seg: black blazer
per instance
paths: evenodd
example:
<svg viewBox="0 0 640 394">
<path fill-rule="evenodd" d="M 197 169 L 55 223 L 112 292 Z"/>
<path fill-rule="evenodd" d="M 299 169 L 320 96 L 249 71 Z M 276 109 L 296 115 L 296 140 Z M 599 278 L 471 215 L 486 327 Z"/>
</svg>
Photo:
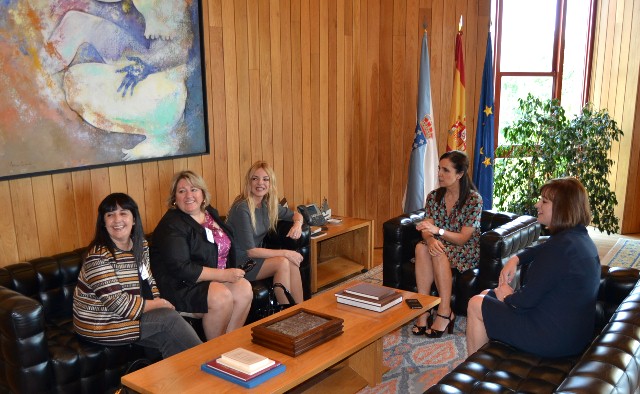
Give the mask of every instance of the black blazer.
<svg viewBox="0 0 640 394">
<path fill-rule="evenodd" d="M 218 245 L 207 241 L 206 230 L 189 215 L 177 209 L 170 209 L 165 214 L 153 232 L 150 254 L 151 268 L 162 297 L 166 298 L 175 304 L 196 286 L 196 281 L 204 267 L 216 268 L 218 259 Z M 233 245 L 232 231 L 221 219 L 216 209 L 209 206 L 205 209 L 229 237 Z M 226 267 L 233 268 L 237 267 L 232 246 L 230 250 Z"/>
</svg>

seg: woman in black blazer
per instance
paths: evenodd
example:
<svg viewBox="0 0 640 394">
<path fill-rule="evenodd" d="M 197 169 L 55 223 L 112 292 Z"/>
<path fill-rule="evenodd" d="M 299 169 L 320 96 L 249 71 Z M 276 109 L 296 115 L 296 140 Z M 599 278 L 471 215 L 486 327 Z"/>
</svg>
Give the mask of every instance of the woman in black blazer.
<svg viewBox="0 0 640 394">
<path fill-rule="evenodd" d="M 204 332 L 208 340 L 238 328 L 244 324 L 251 305 L 252 295 L 251 285 L 244 277 L 245 271 L 236 267 L 233 251 L 231 230 L 220 218 L 216 209 L 209 205 L 210 195 L 202 178 L 191 171 L 183 171 L 174 176 L 168 203 L 169 209 L 160 221 L 153 234 L 151 253 L 151 267 L 160 291 L 181 312 L 186 312 L 202 318 Z"/>
</svg>

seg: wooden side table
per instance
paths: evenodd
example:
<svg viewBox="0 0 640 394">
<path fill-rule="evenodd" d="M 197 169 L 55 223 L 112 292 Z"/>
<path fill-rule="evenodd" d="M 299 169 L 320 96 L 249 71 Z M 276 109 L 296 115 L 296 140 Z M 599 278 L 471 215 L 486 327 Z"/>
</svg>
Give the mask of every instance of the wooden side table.
<svg viewBox="0 0 640 394">
<path fill-rule="evenodd" d="M 311 238 L 311 290 L 314 294 L 319 288 L 344 278 L 355 273 L 363 272 L 372 268 L 374 235 L 373 230 L 373 220 L 345 217 L 335 217 L 343 220 L 340 224 L 327 224 L 326 234 Z"/>
</svg>

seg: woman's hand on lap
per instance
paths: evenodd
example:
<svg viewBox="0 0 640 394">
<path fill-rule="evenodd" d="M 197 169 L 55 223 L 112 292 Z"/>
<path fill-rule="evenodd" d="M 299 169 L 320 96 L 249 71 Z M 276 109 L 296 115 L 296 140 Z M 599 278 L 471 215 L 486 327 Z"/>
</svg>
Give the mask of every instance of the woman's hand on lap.
<svg viewBox="0 0 640 394">
<path fill-rule="evenodd" d="M 227 282 L 234 283 L 244 278 L 245 274 L 245 273 L 242 269 L 234 268 L 228 268 L 223 270 L 222 269 L 223 278 L 224 282 Z"/>
<path fill-rule="evenodd" d="M 500 285 L 494 290 L 497 298 L 501 301 L 504 301 L 505 297 L 512 294 L 514 290 L 507 284 L 505 283 Z"/>
<path fill-rule="evenodd" d="M 298 267 L 299 267 L 303 260 L 303 256 L 299 253 L 295 251 L 291 250 L 285 250 L 285 258 Z"/>
<path fill-rule="evenodd" d="M 428 241 L 428 250 L 430 255 L 435 257 L 440 255 L 444 253 L 445 251 L 444 246 L 441 241 L 438 240 L 434 238 L 430 238 L 432 239 Z"/>
<path fill-rule="evenodd" d="M 505 265 L 501 271 L 499 278 L 499 285 L 510 284 L 513 280 L 515 276 L 519 260 L 518 256 L 512 256 Z"/>
<path fill-rule="evenodd" d="M 146 300 L 145 303 L 144 311 L 143 312 L 149 311 L 154 309 L 165 308 L 175 310 L 175 306 L 168 301 L 168 300 L 158 297 L 159 298 L 155 298 L 152 300 Z"/>
</svg>

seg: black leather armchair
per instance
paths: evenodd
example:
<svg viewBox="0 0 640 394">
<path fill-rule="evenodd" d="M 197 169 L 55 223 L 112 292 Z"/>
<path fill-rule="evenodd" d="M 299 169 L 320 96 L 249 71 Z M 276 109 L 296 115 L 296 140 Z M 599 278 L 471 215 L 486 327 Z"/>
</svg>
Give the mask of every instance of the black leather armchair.
<svg viewBox="0 0 640 394">
<path fill-rule="evenodd" d="M 75 251 L 15 264 L 0 268 L 0 393 L 91 393 L 112 391 L 119 386 L 121 377 L 133 360 L 150 357 L 143 348 L 135 345 L 119 346 L 101 346 L 84 341 L 74 334 L 72 319 L 72 307 L 73 295 L 85 248 Z M 296 241 L 285 237 L 292 223 L 282 222 L 278 224 L 278 234 L 271 235 L 268 245 L 296 249 L 304 255 L 301 270 L 305 299 L 310 297 L 310 263 L 309 256 L 310 236 L 308 227 L 304 226 L 302 237 Z M 267 285 L 265 281 L 252 282 L 254 290 L 253 309 L 263 303 Z"/>
<path fill-rule="evenodd" d="M 541 227 L 536 218 L 524 215 L 520 216 L 514 214 L 494 211 L 483 211 L 481 219 L 480 257 L 479 266 L 461 273 L 453 268 L 452 307 L 456 315 L 466 315 L 468 300 L 474 295 L 487 288 L 495 287 L 504 262 L 515 253 L 537 241 L 540 235 Z M 415 267 L 413 260 L 415 256 L 415 246 L 422 239 L 413 222 L 424 218 L 424 210 L 419 210 L 409 214 L 404 214 L 386 221 L 383 225 L 383 285 L 416 292 Z M 431 294 L 438 295 L 434 285 Z"/>
</svg>

